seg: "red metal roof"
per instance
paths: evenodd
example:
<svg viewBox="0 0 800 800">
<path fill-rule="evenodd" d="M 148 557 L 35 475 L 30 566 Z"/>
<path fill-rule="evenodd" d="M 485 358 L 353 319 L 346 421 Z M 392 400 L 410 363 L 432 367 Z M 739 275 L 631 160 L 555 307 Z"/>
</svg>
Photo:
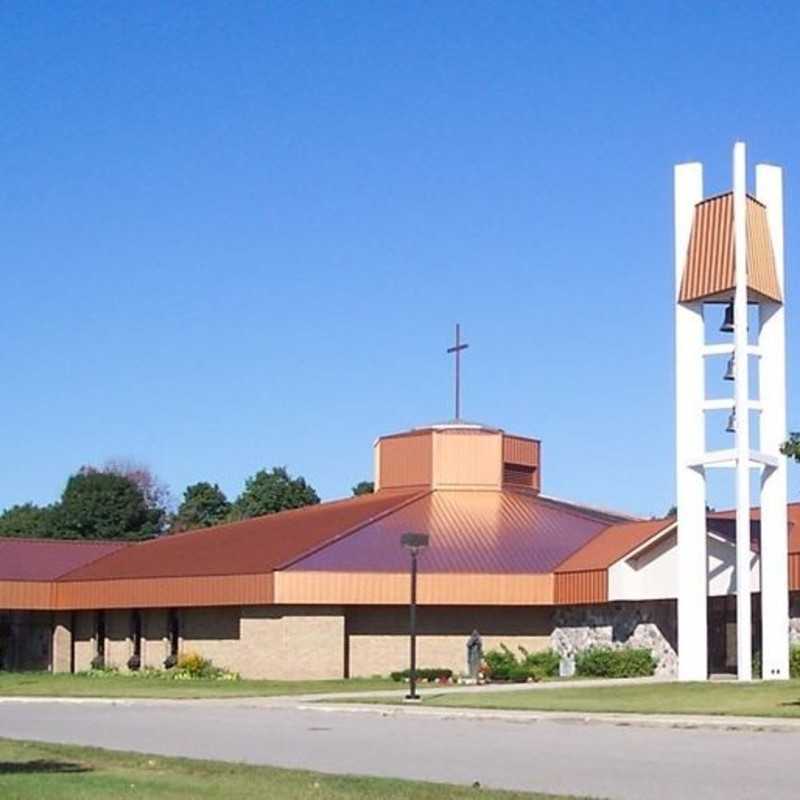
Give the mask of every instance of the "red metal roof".
<svg viewBox="0 0 800 800">
<path fill-rule="evenodd" d="M 205 529 L 176 534 L 137 544 L 98 562 L 76 570 L 65 577 L 69 580 L 98 580 L 128 578 L 206 576 L 269 573 L 284 562 L 396 508 L 416 497 L 420 493 L 380 492 L 374 494 L 287 511 Z"/>
<path fill-rule="evenodd" d="M 674 517 L 611 525 L 598 536 L 557 567 L 556 572 L 573 572 L 604 569 L 624 557 L 671 525 L 676 521 Z M 735 528 L 733 524 L 735 517 L 735 511 L 727 510 L 708 514 L 708 528 L 730 540 L 735 539 Z M 800 553 L 800 503 L 789 503 L 788 507 L 789 525 L 789 553 Z M 751 543 L 755 551 L 759 550 L 760 520 L 760 508 L 751 509 L 752 521 Z"/>
<path fill-rule="evenodd" d="M 421 496 L 381 518 L 359 528 L 339 541 L 324 545 L 314 553 L 293 562 L 287 569 L 307 571 L 403 572 L 408 569 L 408 556 L 400 545 L 400 534 L 410 531 L 421 531 L 430 534 L 430 544 L 419 562 L 420 571 L 428 573 L 484 573 L 499 574 L 546 573 L 609 526 L 610 516 L 539 498 L 533 494 L 510 491 L 456 491 L 438 490 Z"/>
<path fill-rule="evenodd" d="M 126 547 L 125 542 L 108 542 L 15 538 L 0 538 L 0 580 L 46 581 L 55 579 L 66 573 Z"/>
<path fill-rule="evenodd" d="M 627 522 L 612 525 L 605 528 L 602 533 L 573 555 L 558 565 L 556 572 L 574 572 L 606 568 L 638 547 L 674 523 L 675 517 L 661 519 Z"/>
</svg>

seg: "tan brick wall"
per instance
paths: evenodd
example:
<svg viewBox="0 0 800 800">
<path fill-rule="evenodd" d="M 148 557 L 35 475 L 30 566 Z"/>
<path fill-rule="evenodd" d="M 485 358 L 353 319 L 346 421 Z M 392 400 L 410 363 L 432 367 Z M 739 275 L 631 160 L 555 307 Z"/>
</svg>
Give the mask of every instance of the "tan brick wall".
<svg viewBox="0 0 800 800">
<path fill-rule="evenodd" d="M 553 628 L 551 610 L 544 607 L 480 607 L 434 608 L 418 608 L 417 664 L 421 667 L 446 667 L 458 672 L 466 672 L 466 641 L 474 628 L 481 634 L 484 651 L 497 647 L 502 643 L 513 649 L 521 645 L 531 651 L 547 649 L 550 645 L 550 635 Z M 403 607 L 353 607 L 348 610 L 349 671 L 351 677 L 366 677 L 407 668 L 409 660 L 408 609 Z"/>
<path fill-rule="evenodd" d="M 106 612 L 106 628 L 105 661 L 107 667 L 115 667 L 121 670 L 127 670 L 127 662 L 133 651 L 133 644 L 130 636 L 131 630 L 131 612 L 125 608 L 124 610 L 114 610 Z"/>
<path fill-rule="evenodd" d="M 255 677 L 279 679 L 307 679 L 340 678 L 344 673 L 345 620 L 343 610 L 337 607 L 261 606 L 242 608 L 242 637 L 238 672 L 244 677 Z"/>
<path fill-rule="evenodd" d="M 339 678 L 345 674 L 346 640 L 350 675 L 356 677 L 385 674 L 408 666 L 408 609 L 404 607 L 350 607 L 346 614 L 341 607 L 311 606 L 256 606 L 246 607 L 189 608 L 180 610 L 181 653 L 194 652 L 212 660 L 214 664 L 248 678 L 289 679 Z M 486 651 L 503 643 L 513 648 L 522 645 L 531 651 L 549 648 L 553 614 L 548 608 L 424 607 L 418 610 L 418 665 L 446 667 L 462 673 L 466 668 L 466 641 L 473 629 L 480 631 Z M 143 645 L 143 665 L 161 669 L 168 650 L 166 609 L 142 611 Z M 106 664 L 124 669 L 132 651 L 129 610 L 106 612 Z M 78 612 L 75 616 L 74 642 L 76 671 L 88 669 L 94 653 L 94 612 Z"/>
<path fill-rule="evenodd" d="M 72 621 L 70 612 L 55 612 L 53 621 L 51 670 L 55 673 L 69 672 L 71 668 L 72 654 Z"/>
<path fill-rule="evenodd" d="M 142 616 L 142 667 L 148 667 L 158 669 L 164 669 L 164 661 L 169 654 L 169 647 L 167 635 L 167 611 L 163 609 L 149 609 L 141 612 Z"/>
<path fill-rule="evenodd" d="M 80 611 L 75 613 L 75 619 L 73 631 L 74 661 L 75 672 L 87 671 L 95 654 L 94 628 L 95 624 L 95 611 Z"/>
<path fill-rule="evenodd" d="M 240 607 L 209 607 L 183 609 L 180 613 L 180 654 L 195 652 L 212 661 L 216 666 L 232 671 L 239 672 L 240 652 Z"/>
</svg>

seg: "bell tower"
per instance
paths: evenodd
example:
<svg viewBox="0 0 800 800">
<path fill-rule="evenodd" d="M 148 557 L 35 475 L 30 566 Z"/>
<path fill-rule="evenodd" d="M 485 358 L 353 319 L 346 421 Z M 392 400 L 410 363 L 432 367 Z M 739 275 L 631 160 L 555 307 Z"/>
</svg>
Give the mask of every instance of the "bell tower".
<svg viewBox="0 0 800 800">
<path fill-rule="evenodd" d="M 721 468 L 733 471 L 736 496 L 737 675 L 740 680 L 752 680 L 751 581 L 751 505 L 761 505 L 760 548 L 762 631 L 762 676 L 767 679 L 788 679 L 788 538 L 786 461 L 779 448 L 786 437 L 783 212 L 782 169 L 773 165 L 757 164 L 755 196 L 747 193 L 745 144 L 733 146 L 733 191 L 704 199 L 702 165 L 694 162 L 675 166 L 676 453 L 678 526 L 678 625 L 679 679 L 704 681 L 708 676 L 706 501 L 706 476 L 708 469 Z M 706 413 L 717 410 L 729 411 L 727 432 L 733 436 L 732 446 L 710 451 L 706 446 Z M 715 367 L 721 358 L 727 360 L 726 378 L 733 383 L 733 397 L 706 398 L 706 371 Z M 725 304 L 725 318 L 721 329 L 728 341 L 706 344 L 705 311 L 712 304 Z M 759 471 L 759 497 L 751 498 L 751 470 Z M 748 331 L 749 308 L 757 309 L 755 338 Z M 750 385 L 758 386 L 758 397 L 751 397 Z M 751 369 L 758 375 L 751 384 Z M 751 418 L 758 420 L 751 430 Z"/>
</svg>

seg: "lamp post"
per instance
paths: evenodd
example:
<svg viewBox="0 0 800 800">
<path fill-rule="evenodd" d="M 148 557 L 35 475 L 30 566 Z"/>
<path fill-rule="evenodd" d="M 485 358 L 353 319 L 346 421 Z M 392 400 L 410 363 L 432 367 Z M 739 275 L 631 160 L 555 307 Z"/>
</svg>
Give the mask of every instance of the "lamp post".
<svg viewBox="0 0 800 800">
<path fill-rule="evenodd" d="M 410 663 L 409 686 L 410 690 L 405 699 L 411 701 L 418 701 L 419 697 L 416 692 L 416 608 L 417 586 L 417 561 L 420 551 L 428 546 L 430 538 L 428 534 L 407 532 L 401 536 L 401 545 L 409 551 L 411 556 L 410 613 Z"/>
</svg>

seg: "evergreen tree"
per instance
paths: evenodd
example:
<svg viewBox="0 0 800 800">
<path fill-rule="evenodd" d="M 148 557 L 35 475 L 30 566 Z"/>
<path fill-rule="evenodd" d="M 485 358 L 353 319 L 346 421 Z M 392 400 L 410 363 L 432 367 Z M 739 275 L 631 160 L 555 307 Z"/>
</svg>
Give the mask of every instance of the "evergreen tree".
<svg viewBox="0 0 800 800">
<path fill-rule="evenodd" d="M 207 482 L 199 482 L 187 487 L 177 513 L 173 521 L 172 531 L 180 531 L 213 526 L 225 521 L 231 510 L 231 505 L 218 485 Z"/>
</svg>

